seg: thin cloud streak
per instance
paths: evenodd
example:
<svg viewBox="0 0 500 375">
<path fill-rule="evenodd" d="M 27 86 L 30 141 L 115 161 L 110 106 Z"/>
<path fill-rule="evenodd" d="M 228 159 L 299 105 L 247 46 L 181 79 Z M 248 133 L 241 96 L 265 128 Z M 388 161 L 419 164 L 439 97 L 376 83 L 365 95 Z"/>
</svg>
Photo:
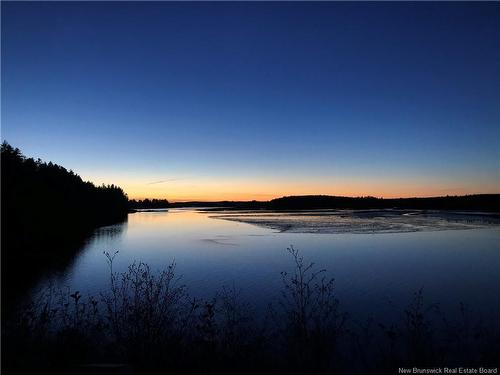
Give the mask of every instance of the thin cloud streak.
<svg viewBox="0 0 500 375">
<path fill-rule="evenodd" d="M 174 178 L 172 179 L 168 179 L 156 181 L 151 182 L 146 184 L 147 185 L 152 185 L 166 183 L 176 181 L 190 179 L 188 178 Z"/>
<path fill-rule="evenodd" d="M 173 178 L 155 181 L 147 183 L 146 185 L 152 185 L 166 183 L 178 181 L 193 179 L 205 175 L 199 175 L 195 176 L 185 177 L 177 178 Z"/>
</svg>

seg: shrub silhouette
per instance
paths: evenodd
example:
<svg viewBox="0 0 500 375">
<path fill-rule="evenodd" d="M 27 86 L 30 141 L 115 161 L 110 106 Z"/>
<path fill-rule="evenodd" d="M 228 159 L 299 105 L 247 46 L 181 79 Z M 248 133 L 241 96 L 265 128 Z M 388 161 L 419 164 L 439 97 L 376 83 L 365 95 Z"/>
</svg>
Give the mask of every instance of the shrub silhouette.
<svg viewBox="0 0 500 375">
<path fill-rule="evenodd" d="M 105 253 L 110 271 L 110 287 L 98 297 L 85 297 L 78 291 L 57 291 L 52 288 L 43 291 L 20 311 L 16 317 L 4 326 L 3 369 L 8 373 L 49 372 L 64 373 L 86 363 L 125 363 L 136 373 L 164 373 L 165 369 L 174 374 L 224 373 L 331 374 L 369 374 L 392 373 L 402 366 L 499 366 L 500 343 L 498 327 L 473 317 L 462 305 L 462 319 L 455 323 L 448 321 L 433 304 L 424 303 L 423 290 L 416 291 L 412 301 L 402 313 L 402 319 L 389 325 L 357 324 L 341 312 L 339 302 L 335 296 L 332 279 L 326 276 L 326 270 L 317 270 L 312 263 L 307 263 L 294 247 L 287 250 L 295 263 L 292 271 L 282 273 L 283 285 L 282 294 L 272 310 L 271 328 L 256 321 L 249 305 L 241 302 L 236 287 L 224 288 L 211 300 L 193 300 L 175 272 L 175 262 L 156 274 L 145 263 L 134 263 L 123 273 L 114 273 L 113 262 L 117 253 Z"/>
</svg>

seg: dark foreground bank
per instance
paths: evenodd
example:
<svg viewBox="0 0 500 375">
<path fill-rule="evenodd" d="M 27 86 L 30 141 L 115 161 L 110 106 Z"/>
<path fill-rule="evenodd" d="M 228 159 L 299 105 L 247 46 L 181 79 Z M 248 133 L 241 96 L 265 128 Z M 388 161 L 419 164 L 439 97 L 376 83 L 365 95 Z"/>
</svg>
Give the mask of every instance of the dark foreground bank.
<svg viewBox="0 0 500 375">
<path fill-rule="evenodd" d="M 103 373 L 126 374 L 353 374 L 397 374 L 399 368 L 461 367 L 478 368 L 497 368 L 500 364 L 500 341 L 499 320 L 483 320 L 465 306 L 459 304 L 460 318 L 450 322 L 439 310 L 439 306 L 425 301 L 423 291 L 417 291 L 412 301 L 401 314 L 401 319 L 385 325 L 372 321 L 358 322 L 351 319 L 336 297 L 334 281 L 324 271 L 305 261 L 296 249 L 290 248 L 292 270 L 281 274 L 283 282 L 281 297 L 272 304 L 264 320 L 258 320 L 253 313 L 252 307 L 240 300 L 236 288 L 222 289 L 212 300 L 194 300 L 175 273 L 175 263 L 160 273 L 153 273 L 147 264 L 133 263 L 124 274 L 113 273 L 113 260 L 116 254 L 105 254 L 110 268 L 109 289 L 99 295 L 83 296 L 77 291 L 44 290 L 20 311 L 18 315 L 3 325 L 2 372 L 8 374 L 49 373 L 54 374 L 88 374 Z"/>
</svg>

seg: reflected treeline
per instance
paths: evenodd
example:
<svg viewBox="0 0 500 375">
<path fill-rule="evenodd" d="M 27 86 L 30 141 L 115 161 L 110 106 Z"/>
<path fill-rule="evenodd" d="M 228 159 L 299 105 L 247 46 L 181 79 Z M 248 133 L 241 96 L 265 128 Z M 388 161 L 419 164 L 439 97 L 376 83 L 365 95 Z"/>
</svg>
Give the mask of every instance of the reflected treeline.
<svg viewBox="0 0 500 375">
<path fill-rule="evenodd" d="M 4 142 L 1 147 L 1 173 L 2 187 L 1 191 L 2 213 L 2 284 L 3 304 L 37 278 L 45 269 L 63 266 L 72 257 L 85 239 L 96 227 L 126 220 L 128 211 L 128 198 L 121 188 L 114 185 L 95 186 L 93 183 L 84 181 L 74 172 L 56 164 L 25 157 L 20 150 Z"/>
<path fill-rule="evenodd" d="M 109 288 L 98 295 L 88 296 L 76 291 L 44 290 L 24 307 L 3 329 L 2 370 L 8 373 L 94 374 L 107 368 L 121 374 L 347 374 L 396 374 L 401 367 L 492 367 L 500 365 L 500 334 L 497 317 L 489 321 L 482 319 L 460 304 L 460 316 L 452 321 L 439 311 L 438 305 L 426 303 L 422 290 L 416 292 L 411 302 L 401 313 L 401 318 L 389 323 L 379 324 L 373 321 L 357 322 L 346 313 L 337 297 L 334 281 L 326 272 L 305 261 L 296 249 L 290 247 L 294 267 L 280 274 L 283 282 L 279 299 L 272 302 L 267 316 L 262 320 L 255 315 L 251 306 L 242 300 L 236 287 L 223 289 L 210 300 L 194 300 L 176 274 L 174 262 L 162 272 L 154 273 L 145 263 L 133 263 L 123 274 L 112 271 L 115 254 L 106 254 L 110 271 Z M 372 306 L 365 306 L 368 313 Z"/>
</svg>

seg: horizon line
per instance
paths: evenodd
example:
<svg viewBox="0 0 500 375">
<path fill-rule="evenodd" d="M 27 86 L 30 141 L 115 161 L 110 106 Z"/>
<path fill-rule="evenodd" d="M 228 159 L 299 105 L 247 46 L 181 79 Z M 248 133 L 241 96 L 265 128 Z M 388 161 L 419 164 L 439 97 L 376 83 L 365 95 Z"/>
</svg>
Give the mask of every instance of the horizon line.
<svg viewBox="0 0 500 375">
<path fill-rule="evenodd" d="M 484 195 L 500 195 L 500 191 L 496 193 L 476 193 L 458 194 L 415 196 L 386 196 L 364 195 L 353 196 L 343 195 L 319 194 L 308 194 L 286 195 L 278 196 L 266 200 L 248 199 L 239 200 L 223 199 L 212 200 L 208 199 L 177 199 L 159 198 L 137 197 L 130 197 L 129 200 L 143 200 L 147 199 L 151 200 L 155 199 L 160 200 L 166 199 L 170 203 L 206 203 L 229 202 L 268 202 L 275 199 L 291 197 L 321 197 L 319 196 L 328 197 L 353 198 L 353 199 L 360 198 L 392 199 L 428 199 L 435 198 L 458 197 L 462 197 Z"/>
</svg>

